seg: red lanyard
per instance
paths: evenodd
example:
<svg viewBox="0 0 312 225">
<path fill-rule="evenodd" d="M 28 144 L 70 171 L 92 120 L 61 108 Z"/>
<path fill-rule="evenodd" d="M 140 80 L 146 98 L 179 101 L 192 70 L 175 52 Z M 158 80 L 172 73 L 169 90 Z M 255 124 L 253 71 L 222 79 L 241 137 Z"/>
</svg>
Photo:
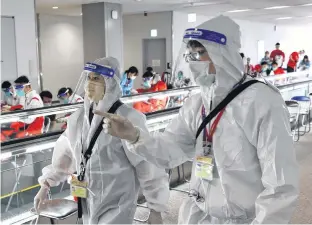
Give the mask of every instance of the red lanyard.
<svg viewBox="0 0 312 225">
<path fill-rule="evenodd" d="M 205 138 L 208 142 L 212 143 L 212 138 L 214 133 L 221 118 L 225 110 L 225 108 L 221 110 L 218 114 L 215 120 L 210 128 L 209 133 L 206 127 L 204 130 L 203 139 L 204 142 Z M 204 120 L 206 116 L 205 112 L 205 109 L 203 105 L 202 108 L 202 117 Z"/>
</svg>

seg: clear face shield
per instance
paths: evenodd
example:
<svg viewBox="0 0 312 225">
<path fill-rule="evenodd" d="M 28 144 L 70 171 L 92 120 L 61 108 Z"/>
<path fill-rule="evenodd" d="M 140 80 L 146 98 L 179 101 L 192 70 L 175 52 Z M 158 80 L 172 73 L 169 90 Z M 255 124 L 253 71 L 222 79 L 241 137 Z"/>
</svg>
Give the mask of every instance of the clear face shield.
<svg viewBox="0 0 312 225">
<path fill-rule="evenodd" d="M 227 44 L 226 43 L 226 36 L 220 33 L 212 31 L 200 29 L 190 28 L 192 29 L 187 29 L 185 33 L 183 38 L 183 42 L 173 71 L 173 83 L 183 80 L 190 82 L 188 86 L 192 86 L 196 85 L 194 74 L 190 68 L 190 64 L 197 62 L 201 62 L 206 61 L 208 66 L 212 61 L 205 46 L 212 42 L 223 45 Z M 198 71 L 199 70 L 203 69 L 198 67 Z"/>
<path fill-rule="evenodd" d="M 95 63 L 86 63 L 86 64 L 76 87 L 74 93 L 80 94 L 84 94 L 85 98 L 88 98 L 91 102 L 95 102 L 97 103 L 104 98 L 105 93 L 110 92 L 116 82 L 120 83 L 119 79 L 115 75 L 115 70 L 108 66 L 103 65 L 99 65 Z"/>
</svg>

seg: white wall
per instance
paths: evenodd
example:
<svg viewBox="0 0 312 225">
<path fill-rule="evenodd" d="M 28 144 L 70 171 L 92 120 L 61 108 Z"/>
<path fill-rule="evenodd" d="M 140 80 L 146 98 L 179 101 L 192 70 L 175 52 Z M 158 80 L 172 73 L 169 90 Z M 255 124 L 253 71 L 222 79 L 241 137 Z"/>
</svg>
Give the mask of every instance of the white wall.
<svg viewBox="0 0 312 225">
<path fill-rule="evenodd" d="M 240 25 L 242 46 L 241 50 L 247 57 L 251 57 L 253 64 L 257 64 L 258 54 L 257 52 L 258 48 L 258 40 L 264 40 L 264 50 L 272 51 L 275 47 L 276 42 L 281 42 L 281 50 L 285 51 L 287 63 L 290 54 L 294 51 L 298 51 L 301 49 L 305 49 L 312 59 L 312 44 L 311 40 L 312 34 L 312 24 L 308 24 L 303 26 L 278 26 L 276 31 L 274 31 L 274 24 L 260 23 L 251 21 L 235 20 Z M 197 26 L 212 17 L 207 16 L 197 15 L 197 21 L 194 23 L 188 23 L 187 13 L 183 12 L 173 11 L 173 59 L 175 60 L 178 56 L 182 41 L 183 34 L 186 29 Z"/>
<path fill-rule="evenodd" d="M 23 0 L 21 3 L 21 0 L 1 0 L 1 16 L 13 16 L 15 19 L 16 48 L 17 58 L 17 69 L 18 75 L 27 75 L 30 79 L 32 83 L 34 89 L 38 89 L 39 79 L 38 81 L 39 74 L 38 59 L 37 51 L 36 30 L 36 24 L 35 5 L 34 0 Z"/>
<path fill-rule="evenodd" d="M 43 80 L 43 89 L 51 91 L 55 100 L 58 90 L 62 87 L 66 86 L 74 89 L 82 72 L 84 63 L 83 56 L 83 45 L 82 22 L 81 16 L 61 16 L 43 15 L 39 14 L 41 52 Z"/>
<path fill-rule="evenodd" d="M 146 68 L 143 67 L 143 39 L 148 39 L 152 38 L 150 34 L 151 29 L 157 29 L 158 36 L 155 38 L 166 38 L 166 62 L 172 62 L 172 12 L 161 12 L 157 13 L 148 13 L 148 16 L 146 18 L 143 14 L 125 15 L 123 17 L 123 23 L 124 45 L 124 69 L 126 70 L 131 66 L 135 66 L 138 68 L 140 77 L 144 73 Z M 134 86 L 136 88 L 140 87 L 141 79 L 136 79 Z"/>
</svg>

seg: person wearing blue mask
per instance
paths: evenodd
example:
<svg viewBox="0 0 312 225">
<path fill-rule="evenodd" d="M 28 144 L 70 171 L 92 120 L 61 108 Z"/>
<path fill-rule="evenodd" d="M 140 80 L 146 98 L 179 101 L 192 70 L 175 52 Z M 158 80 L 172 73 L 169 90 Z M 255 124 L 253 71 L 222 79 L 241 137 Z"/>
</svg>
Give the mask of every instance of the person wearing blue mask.
<svg viewBox="0 0 312 225">
<path fill-rule="evenodd" d="M 83 102 L 83 98 L 80 96 L 76 94 L 74 94 L 72 89 L 68 87 L 61 87 L 63 88 L 59 89 L 58 94 L 57 96 L 61 104 L 71 104 L 76 103 Z"/>
<path fill-rule="evenodd" d="M 2 84 L 3 97 L 3 101 L 5 105 L 14 105 L 13 89 L 11 83 L 8 81 L 4 81 Z"/>
<path fill-rule="evenodd" d="M 15 85 L 15 91 L 18 99 L 25 99 L 24 105 L 24 109 L 29 109 L 40 108 L 44 106 L 42 100 L 40 96 L 36 91 L 37 90 L 33 90 L 30 82 L 27 76 L 20 76 L 14 81 Z M 44 121 L 44 117 L 29 117 L 27 118 L 22 120 L 15 123 L 12 123 L 11 127 L 17 130 L 16 138 L 21 138 L 30 135 L 37 135 L 42 133 L 42 130 Z M 25 125 L 28 128 L 24 129 Z"/>
<path fill-rule="evenodd" d="M 138 69 L 136 67 L 132 66 L 127 70 L 126 70 L 124 74 L 123 75 L 122 79 L 120 83 L 120 85 L 122 89 L 122 95 L 125 96 L 130 95 L 134 93 L 132 90 L 133 88 L 133 84 L 135 79 L 138 75 Z"/>
</svg>

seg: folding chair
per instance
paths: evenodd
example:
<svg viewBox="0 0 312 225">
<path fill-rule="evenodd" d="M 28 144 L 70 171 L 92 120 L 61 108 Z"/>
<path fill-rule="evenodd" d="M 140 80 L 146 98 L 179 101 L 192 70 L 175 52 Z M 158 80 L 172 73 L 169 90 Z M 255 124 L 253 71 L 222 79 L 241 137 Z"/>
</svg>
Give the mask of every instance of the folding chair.
<svg viewBox="0 0 312 225">
<path fill-rule="evenodd" d="M 299 124 L 299 125 L 304 127 L 304 131 L 302 131 L 302 135 L 306 134 L 306 133 L 310 132 L 311 128 L 311 122 L 310 124 L 311 119 L 311 115 L 310 117 L 311 111 L 311 101 L 310 97 L 304 96 L 295 96 L 290 99 L 296 101 L 299 103 L 300 107 L 300 113 L 301 121 Z"/>
<path fill-rule="evenodd" d="M 299 141 L 300 136 L 299 129 L 299 123 L 300 107 L 299 103 L 296 101 L 285 101 L 287 107 L 290 114 L 290 122 L 293 138 L 293 139 L 295 142 Z"/>
<path fill-rule="evenodd" d="M 75 201 L 64 199 L 55 199 L 53 200 L 48 200 L 43 204 L 40 205 L 40 211 L 38 215 L 33 207 L 31 210 L 32 213 L 37 215 L 37 217 L 35 221 L 34 222 L 35 225 L 39 224 L 43 224 L 40 221 L 41 217 L 43 217 L 49 219 L 51 224 L 55 224 L 59 222 L 58 221 L 67 219 L 77 213 L 77 204 Z"/>
</svg>

